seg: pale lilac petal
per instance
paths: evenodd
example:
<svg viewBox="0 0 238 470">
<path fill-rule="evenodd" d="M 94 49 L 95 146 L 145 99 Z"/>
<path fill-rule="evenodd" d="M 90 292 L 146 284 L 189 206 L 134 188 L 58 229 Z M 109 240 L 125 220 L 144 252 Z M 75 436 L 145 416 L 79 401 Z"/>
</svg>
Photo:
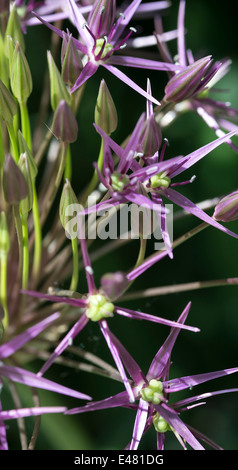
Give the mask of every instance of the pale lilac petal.
<svg viewBox="0 0 238 470">
<path fill-rule="evenodd" d="M 160 105 L 159 101 L 152 97 L 145 91 L 134 82 L 121 71 L 108 63 L 102 63 L 103 67 L 104 67 L 114 75 L 126 84 L 132 88 L 132 89 L 153 102 L 157 105 Z"/>
<path fill-rule="evenodd" d="M 129 281 L 131 281 L 135 279 L 142 274 L 148 269 L 156 263 L 165 257 L 169 255 L 168 254 L 166 250 L 163 251 L 159 250 L 155 255 L 153 254 L 152 256 L 148 257 L 148 259 L 139 266 L 128 273 L 127 276 L 126 276 Z"/>
<path fill-rule="evenodd" d="M 53 321 L 57 319 L 60 315 L 59 313 L 55 313 L 50 316 L 32 327 L 29 328 L 6 343 L 0 346 L 0 358 L 2 359 L 8 357 L 14 353 L 18 350 L 29 341 L 34 338 L 38 335 L 50 325 Z"/>
<path fill-rule="evenodd" d="M 42 376 L 49 368 L 58 356 L 60 356 L 64 351 L 71 343 L 72 341 L 80 332 L 86 325 L 89 320 L 88 319 L 84 313 L 81 317 L 70 330 L 60 342 L 54 351 L 38 373 L 39 376 Z"/>
<path fill-rule="evenodd" d="M 68 409 L 65 407 L 50 406 L 48 407 L 44 407 L 24 408 L 14 409 L 7 411 L 0 411 L 0 420 L 7 420 L 14 419 L 23 418 L 31 416 L 38 416 L 43 414 L 56 413 L 63 413 Z"/>
<path fill-rule="evenodd" d="M 163 324 L 167 326 L 180 329 L 184 329 L 195 332 L 199 332 L 200 330 L 196 327 L 194 327 L 186 325 L 181 325 L 181 324 L 174 321 L 168 320 L 164 318 L 153 315 L 152 315 L 138 311 L 132 310 L 125 308 L 123 308 L 115 307 L 115 312 L 120 315 L 130 318 L 131 318 L 139 320 L 145 320 L 157 323 Z"/>
<path fill-rule="evenodd" d="M 153 106 L 151 102 L 152 101 L 147 100 L 146 107 L 146 118 L 149 119 L 152 115 L 153 117 Z M 147 80 L 147 91 L 149 95 L 152 95 L 151 84 L 149 78 Z"/>
<path fill-rule="evenodd" d="M 199 218 L 208 224 L 235 238 L 238 238 L 238 235 L 228 229 L 222 225 L 220 224 L 211 217 L 205 213 L 205 212 L 198 208 L 198 206 L 184 196 L 170 188 L 168 188 L 163 192 L 166 197 L 171 201 L 175 203 L 181 207 L 188 212 Z"/>
<path fill-rule="evenodd" d="M 179 317 L 176 325 L 177 327 L 172 329 L 172 330 L 162 346 L 158 351 L 152 361 L 150 366 L 146 377 L 148 381 L 154 378 L 161 378 L 162 375 L 170 358 L 173 347 L 181 329 L 183 328 L 189 312 L 191 307 L 191 302 L 189 302 Z M 178 325 L 181 325 L 179 330 Z"/>
<path fill-rule="evenodd" d="M 178 42 L 177 40 L 178 47 L 178 51 L 179 61 L 181 65 L 186 66 L 187 61 L 186 60 L 186 56 L 185 35 L 184 23 L 185 13 L 185 0 L 180 0 L 179 10 L 178 17 Z"/>
<path fill-rule="evenodd" d="M 70 91 L 72 93 L 76 91 L 80 86 L 95 74 L 98 68 L 98 65 L 96 65 L 89 61 L 84 67 L 81 72 L 78 78 L 73 86 Z"/>
<path fill-rule="evenodd" d="M 104 320 L 103 320 L 99 322 L 101 330 L 107 343 L 109 349 L 111 353 L 124 384 L 127 392 L 128 394 L 129 402 L 134 403 L 135 399 L 132 388 L 130 382 L 127 377 L 120 357 L 120 354 L 114 342 L 114 338 L 109 329 L 106 321 Z"/>
<path fill-rule="evenodd" d="M 94 43 L 93 37 L 91 36 L 86 28 L 84 28 L 86 21 L 80 10 L 74 0 L 68 0 L 68 2 L 70 6 L 72 14 L 73 24 L 75 25 L 78 30 L 80 36 L 85 44 L 89 49 L 93 47 Z"/>
<path fill-rule="evenodd" d="M 144 125 L 145 119 L 145 113 L 142 113 L 142 114 L 138 120 L 134 129 L 124 150 L 123 151 L 118 167 L 118 172 L 122 173 L 126 173 L 130 167 L 131 165 L 131 161 L 133 161 L 134 153 L 136 152 L 140 138 L 141 133 Z"/>
<path fill-rule="evenodd" d="M 76 391 L 67 387 L 61 385 L 50 380 L 40 377 L 35 374 L 31 372 L 18 367 L 14 367 L 2 364 L 0 366 L 0 375 L 10 380 L 33 387 L 47 390 L 66 395 L 80 399 L 91 400 L 91 397 L 85 394 Z"/>
<path fill-rule="evenodd" d="M 8 445 L 7 438 L 6 427 L 3 421 L 3 420 L 0 419 L 0 450 L 8 450 Z M 2 412 L 2 408 L 1 399 L 0 402 L 0 413 Z M 1 379 L 0 380 L 0 388 L 3 385 Z"/>
<path fill-rule="evenodd" d="M 195 450 L 205 450 L 204 448 L 195 437 L 188 428 L 179 417 L 176 412 L 172 410 L 167 406 L 164 404 L 160 404 L 162 405 L 154 405 L 154 407 L 159 413 L 174 430 L 177 431 L 180 436 Z"/>
<path fill-rule="evenodd" d="M 110 148 L 120 157 L 121 157 L 123 152 L 123 148 L 121 147 L 109 136 L 97 125 L 94 122 L 94 126 L 97 131 L 105 141 Z"/>
<path fill-rule="evenodd" d="M 218 378 L 238 372 L 238 367 L 234 368 L 231 368 L 209 373 L 193 375 L 175 379 L 163 383 L 165 391 L 170 393 L 171 392 L 175 392 L 183 390 L 214 379 Z"/>
<path fill-rule="evenodd" d="M 223 143 L 230 140 L 230 137 L 236 134 L 236 131 L 232 131 L 224 136 L 217 139 L 204 146 L 189 154 L 185 157 L 186 159 L 183 164 L 179 168 L 174 170 L 175 171 L 170 172 L 170 176 L 171 178 L 177 175 L 186 170 L 199 161 L 199 160 L 212 151 L 217 147 Z"/>
<path fill-rule="evenodd" d="M 140 399 L 135 421 L 134 426 L 132 439 L 130 443 L 129 450 L 137 450 L 145 428 L 148 414 L 149 403 L 144 401 L 143 399 Z"/>
</svg>

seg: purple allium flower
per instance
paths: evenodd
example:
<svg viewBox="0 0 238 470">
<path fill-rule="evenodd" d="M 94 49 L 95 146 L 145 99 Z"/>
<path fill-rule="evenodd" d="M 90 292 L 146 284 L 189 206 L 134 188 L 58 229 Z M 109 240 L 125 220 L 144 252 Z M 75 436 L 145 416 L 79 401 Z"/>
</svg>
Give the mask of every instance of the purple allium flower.
<svg viewBox="0 0 238 470">
<path fill-rule="evenodd" d="M 218 82 L 228 73 L 231 64 L 231 60 L 227 58 L 217 61 L 212 64 L 212 57 L 208 56 L 195 61 L 191 50 L 186 50 L 185 37 L 185 26 L 184 24 L 186 0 L 180 0 L 178 18 L 177 32 L 178 32 L 177 44 L 178 50 L 178 62 L 184 69 L 180 72 L 169 72 L 170 79 L 165 88 L 165 95 L 163 101 L 164 104 L 172 101 L 175 103 L 175 115 L 179 114 L 179 108 L 176 107 L 176 103 L 184 101 L 183 111 L 188 110 L 195 111 L 204 121 L 219 137 L 223 135 L 226 128 L 222 126 L 222 118 L 229 118 L 237 116 L 238 110 L 231 107 L 229 102 L 222 102 L 211 97 L 209 92 L 214 86 Z M 173 63 L 173 60 L 166 45 L 161 40 L 163 36 L 162 22 L 157 20 L 156 24 L 158 30 L 156 36 L 160 52 L 167 63 Z M 237 152 L 238 150 L 234 143 L 228 139 L 227 144 Z"/>
<path fill-rule="evenodd" d="M 65 411 L 68 415 L 118 407 L 122 407 L 134 409 L 137 411 L 133 432 L 133 436 L 131 441 L 125 449 L 136 450 L 145 432 L 153 425 L 157 433 L 157 449 L 164 449 L 165 433 L 170 430 L 174 433 L 183 447 L 187 444 L 196 450 L 205 450 L 199 441 L 200 440 L 204 441 L 216 448 L 220 448 L 208 438 L 196 430 L 185 424 L 180 417 L 180 412 L 188 409 L 199 401 L 209 397 L 223 393 L 238 392 L 238 388 L 206 393 L 195 396 L 176 402 L 169 403 L 169 396 L 174 392 L 190 389 L 196 385 L 224 376 L 238 372 L 238 367 L 214 372 L 187 376 L 175 379 L 169 379 L 169 371 L 171 364 L 171 355 L 173 347 L 180 331 L 178 328 L 172 328 L 169 335 L 154 357 L 145 376 L 139 366 L 122 345 L 118 343 L 118 348 L 121 352 L 124 363 L 130 375 L 133 382 L 132 389 L 135 399 L 139 403 L 129 403 L 127 393 L 122 392 L 97 402 L 92 402 L 84 406 Z M 177 321 L 182 325 L 185 321 L 189 312 L 191 304 L 189 302 Z"/>
<path fill-rule="evenodd" d="M 123 359 L 118 348 L 119 343 L 117 339 L 110 330 L 108 324 L 107 319 L 113 316 L 114 313 L 129 318 L 140 320 L 145 320 L 170 326 L 176 328 L 184 328 L 196 332 L 200 331 L 197 327 L 192 327 L 178 323 L 156 316 L 114 305 L 101 288 L 97 289 L 95 284 L 93 272 L 87 248 L 86 241 L 82 233 L 82 226 L 81 229 L 81 248 L 88 288 L 88 294 L 79 298 L 70 298 L 35 292 L 27 291 L 29 295 L 51 301 L 73 306 L 81 310 L 79 318 L 77 321 L 60 342 L 50 357 L 43 366 L 38 374 L 40 376 L 44 374 L 52 364 L 56 358 L 62 354 L 63 352 L 86 325 L 89 321 L 98 322 L 101 331 L 104 337 L 121 376 L 128 394 L 130 400 L 134 402 L 134 396 L 123 366 Z"/>
<path fill-rule="evenodd" d="M 133 89 L 148 99 L 159 105 L 160 103 L 135 83 L 120 70 L 115 66 L 125 66 L 144 69 L 174 71 L 181 70 L 180 66 L 152 60 L 126 56 L 122 55 L 118 56 L 114 55 L 115 52 L 125 46 L 127 40 L 135 30 L 131 28 L 125 33 L 128 24 L 141 3 L 141 0 L 135 0 L 120 14 L 119 18 L 115 21 L 115 0 L 98 0 L 94 5 L 89 15 L 88 24 L 74 0 L 68 0 L 72 13 L 72 17 L 80 35 L 81 41 L 74 39 L 75 46 L 84 55 L 83 59 L 84 67 L 71 90 L 72 93 L 77 89 L 93 75 L 95 74 L 99 66 L 103 66 L 109 71 Z M 63 32 L 46 21 L 35 12 L 36 17 L 63 39 Z"/>
</svg>

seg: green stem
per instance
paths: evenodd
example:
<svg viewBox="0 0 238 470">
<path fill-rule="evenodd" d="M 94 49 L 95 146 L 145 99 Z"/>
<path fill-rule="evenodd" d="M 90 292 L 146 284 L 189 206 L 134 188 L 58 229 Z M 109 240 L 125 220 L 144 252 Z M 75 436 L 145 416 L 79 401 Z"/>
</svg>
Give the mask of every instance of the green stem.
<svg viewBox="0 0 238 470">
<path fill-rule="evenodd" d="M 19 253 L 19 261 L 18 272 L 18 276 L 21 276 L 22 272 L 23 260 L 23 240 L 22 225 L 19 208 L 19 205 L 13 205 L 12 209 L 15 223 L 18 241 Z"/>
<path fill-rule="evenodd" d="M 2 305 L 4 312 L 4 317 L 2 321 L 3 326 L 5 331 L 8 329 L 9 323 L 9 319 L 7 303 L 7 255 L 3 253 L 0 257 L 0 301 Z"/>
<path fill-rule="evenodd" d="M 30 149 L 32 148 L 31 130 L 30 125 L 29 112 L 28 114 L 27 104 L 25 103 L 20 103 L 21 124 L 22 126 L 22 133 L 27 144 Z"/>
<path fill-rule="evenodd" d="M 16 163 L 18 162 L 19 158 L 19 153 L 18 144 L 14 129 L 13 123 L 7 123 L 8 132 L 9 134 L 10 140 L 12 147 L 12 151 L 13 155 L 12 155 Z"/>
<path fill-rule="evenodd" d="M 72 171 L 72 163 L 71 152 L 70 145 L 68 148 L 66 160 L 64 174 L 64 178 L 69 180 L 70 181 L 71 181 Z"/>
<path fill-rule="evenodd" d="M 99 181 L 98 175 L 96 170 L 95 169 L 93 176 L 85 193 L 83 199 L 83 205 L 85 204 L 89 195 L 90 195 L 97 185 Z M 103 138 L 101 138 L 101 142 L 99 154 L 97 163 L 99 171 L 102 171 L 103 162 L 104 150 L 104 142 Z"/>
<path fill-rule="evenodd" d="M 34 246 L 33 265 L 33 274 L 35 283 L 37 279 L 39 274 L 41 264 L 42 242 L 42 232 L 41 228 L 39 210 L 36 189 L 34 181 L 32 185 L 33 193 L 33 204 L 32 208 L 34 225 L 34 232 L 35 242 Z"/>
<path fill-rule="evenodd" d="M 79 273 L 79 269 L 78 250 L 78 245 L 77 238 L 71 240 L 72 247 L 73 261 L 73 271 L 71 280 L 70 289 L 72 291 L 77 291 L 78 281 Z"/>
<path fill-rule="evenodd" d="M 58 170 L 55 180 L 53 189 L 50 194 L 49 199 L 47 196 L 46 205 L 44 211 L 44 221 L 47 216 L 50 210 L 58 190 L 61 182 L 65 167 L 68 149 L 68 145 L 70 145 L 66 142 L 62 142 L 62 153 Z"/>
<path fill-rule="evenodd" d="M 28 285 L 29 273 L 29 253 L 28 234 L 27 215 L 25 215 L 21 217 L 22 225 L 22 232 L 23 252 L 23 256 L 22 277 L 22 287 L 23 289 L 27 289 Z"/>
</svg>

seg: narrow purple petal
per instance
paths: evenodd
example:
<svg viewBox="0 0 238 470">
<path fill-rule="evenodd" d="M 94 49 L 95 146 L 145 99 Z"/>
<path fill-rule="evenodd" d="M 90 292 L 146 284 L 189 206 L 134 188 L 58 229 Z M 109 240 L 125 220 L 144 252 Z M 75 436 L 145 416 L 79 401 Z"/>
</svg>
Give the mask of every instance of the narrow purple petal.
<svg viewBox="0 0 238 470">
<path fill-rule="evenodd" d="M 209 392 L 197 395 L 197 396 L 190 397 L 186 399 L 173 403 L 173 407 L 176 409 L 183 407 L 191 403 L 209 398 L 217 395 L 235 392 L 238 392 L 238 388 L 234 388 L 232 389 L 228 389 L 220 390 L 212 392 Z"/>
<path fill-rule="evenodd" d="M 231 368 L 209 373 L 193 375 L 180 378 L 174 379 L 170 381 L 163 383 L 165 391 L 170 393 L 171 392 L 175 392 L 180 391 L 211 380 L 218 378 L 238 372 L 238 367 L 234 368 Z"/>
<path fill-rule="evenodd" d="M 191 307 L 191 302 L 189 302 L 179 317 L 177 323 L 177 327 L 172 329 L 169 335 L 162 346 L 158 351 L 152 361 L 150 366 L 146 377 L 148 381 L 154 378 L 156 379 L 161 378 L 162 374 L 164 371 L 167 364 L 170 359 L 171 353 L 176 340 L 181 330 L 184 326 L 186 320 Z M 179 330 L 178 325 L 181 325 Z"/>
<path fill-rule="evenodd" d="M 14 367 L 2 364 L 0 367 L 0 375 L 10 380 L 33 387 L 47 390 L 66 395 L 80 399 L 91 400 L 91 397 L 85 394 L 76 391 L 67 387 L 61 385 L 52 381 L 38 376 L 32 372 L 23 369 L 18 367 Z"/>
<path fill-rule="evenodd" d="M 128 24 L 136 11 L 138 8 L 142 0 L 133 0 L 123 12 L 123 13 L 119 18 L 117 22 L 115 30 L 112 36 L 113 41 L 115 44 L 120 37 L 125 28 Z"/>
<path fill-rule="evenodd" d="M 85 307 L 85 300 L 81 299 L 72 298 L 54 295 L 44 293 L 33 291 L 26 290 L 22 290 L 22 293 L 24 293 L 30 296 L 41 299 L 51 301 L 51 302 L 62 303 L 70 305 L 76 307 L 81 308 Z"/>
<path fill-rule="evenodd" d="M 195 437 L 188 428 L 174 411 L 164 404 L 160 404 L 162 405 L 155 405 L 154 407 L 159 413 L 178 434 L 195 450 L 205 450 L 204 448 Z"/>
<path fill-rule="evenodd" d="M 121 71 L 112 65 L 108 63 L 104 63 L 100 65 L 102 65 L 109 71 L 114 75 L 121 80 L 135 91 L 137 92 L 143 96 L 147 99 L 155 103 L 156 105 L 160 105 L 159 101 L 154 98 L 151 96 L 134 82 Z"/>
<path fill-rule="evenodd" d="M 85 271 L 87 282 L 88 288 L 88 292 L 91 293 L 96 290 L 95 282 L 94 280 L 93 271 L 87 247 L 87 243 L 84 232 L 84 228 L 82 222 L 81 216 L 79 214 L 78 217 L 78 227 L 80 239 L 81 249 L 83 260 Z"/>
<path fill-rule="evenodd" d="M 170 177 L 178 176 L 177 175 L 186 170 L 199 161 L 199 160 L 212 151 L 217 147 L 223 143 L 229 140 L 231 136 L 236 134 L 236 131 L 232 131 L 224 136 L 217 139 L 204 146 L 189 154 L 185 157 L 185 160 L 183 164 L 179 168 L 174 170 L 175 171 L 170 172 Z"/>
<path fill-rule="evenodd" d="M 53 321 L 57 319 L 60 315 L 59 313 L 55 313 L 50 316 L 17 336 L 12 339 L 6 343 L 0 346 L 0 358 L 2 359 L 8 357 L 14 353 L 18 350 L 29 341 L 34 338 L 38 335 L 50 325 Z"/>
<path fill-rule="evenodd" d="M 144 125 L 145 119 L 145 113 L 142 113 L 142 114 L 138 120 L 134 129 L 124 150 L 123 151 L 118 167 L 118 171 L 125 174 L 130 167 L 131 162 L 138 147 L 138 145 L 140 138 L 141 133 Z"/>
<path fill-rule="evenodd" d="M 77 414 L 86 412 L 112 408 L 117 407 L 127 407 L 134 406 L 129 404 L 128 395 L 126 391 L 124 391 L 114 396 L 109 397 L 103 400 L 92 402 L 83 406 L 70 409 L 65 412 L 65 414 Z"/>
<path fill-rule="evenodd" d="M 175 321 L 168 320 L 164 318 L 152 315 L 138 311 L 131 310 L 126 308 L 123 308 L 115 307 L 115 312 L 120 315 L 130 318 L 131 318 L 139 320 L 145 320 L 157 323 L 163 324 L 167 326 L 180 329 L 184 329 L 195 332 L 199 332 L 199 328 L 186 325 L 182 325 L 179 323 Z"/>
<path fill-rule="evenodd" d="M 129 450 L 137 450 L 145 428 L 148 414 L 149 403 L 144 401 L 143 399 L 140 399 L 135 421 L 134 426 L 132 440 L 131 439 Z"/>
<path fill-rule="evenodd" d="M 199 218 L 208 224 L 213 226 L 214 227 L 235 238 L 238 238 L 238 235 L 231 231 L 227 229 L 227 228 L 220 224 L 200 209 L 191 201 L 187 198 L 176 191 L 170 188 L 169 188 L 164 191 L 164 195 L 171 201 L 175 203 L 181 207 L 188 212 Z"/>
<path fill-rule="evenodd" d="M 76 91 L 80 86 L 95 74 L 98 68 L 98 66 L 89 61 L 84 67 L 75 83 L 71 89 L 70 92 L 72 93 Z"/>
<path fill-rule="evenodd" d="M 60 356 L 66 348 L 70 345 L 72 341 L 80 332 L 86 325 L 89 321 L 85 314 L 84 313 L 81 317 L 70 330 L 60 342 L 52 354 L 43 366 L 37 375 L 41 376 L 46 372 L 58 356 Z"/>
<path fill-rule="evenodd" d="M 40 407 L 28 408 L 14 409 L 7 411 L 0 411 L 0 420 L 5 420 L 23 418 L 31 416 L 38 416 L 43 414 L 56 413 L 63 413 L 68 409 L 65 407 L 58 407 L 54 406 L 50 407 L 51 406 L 47 407 Z"/>
<path fill-rule="evenodd" d="M 169 72 L 171 71 L 176 72 L 181 71 L 182 69 L 181 65 L 177 65 L 159 61 L 153 61 L 155 60 L 141 58 L 130 56 L 121 56 L 113 55 L 107 60 L 107 64 L 115 65 L 120 66 L 124 66 L 143 69 L 153 70 L 157 70 Z"/>
<path fill-rule="evenodd" d="M 130 382 L 127 377 L 121 360 L 120 353 L 118 350 L 117 346 L 114 341 L 114 337 L 110 331 L 107 322 L 103 320 L 99 322 L 101 330 L 107 343 L 109 349 L 111 353 L 124 384 L 127 392 L 128 394 L 129 402 L 132 403 L 136 400 L 135 399 L 131 386 Z"/>
</svg>

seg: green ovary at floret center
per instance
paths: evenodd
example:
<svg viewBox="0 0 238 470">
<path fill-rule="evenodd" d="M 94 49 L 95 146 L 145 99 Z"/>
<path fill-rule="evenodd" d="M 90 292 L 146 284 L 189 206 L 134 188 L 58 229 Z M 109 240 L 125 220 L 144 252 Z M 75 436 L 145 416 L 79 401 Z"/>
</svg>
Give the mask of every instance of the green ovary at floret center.
<svg viewBox="0 0 238 470">
<path fill-rule="evenodd" d="M 165 172 L 161 172 L 155 175 L 150 178 L 150 185 L 153 189 L 161 187 L 167 188 L 170 186 L 171 180 L 166 174 Z"/>
<path fill-rule="evenodd" d="M 111 52 L 113 48 L 113 44 L 112 46 L 111 44 L 106 42 L 105 46 L 104 43 L 105 43 L 105 39 L 104 38 L 100 38 L 96 40 L 96 46 L 94 52 L 94 56 L 96 57 L 102 50 L 101 56 L 100 54 L 100 59 L 104 59 L 107 54 Z M 102 46 L 104 45 L 104 47 Z M 103 47 L 103 51 L 102 49 Z"/>
<path fill-rule="evenodd" d="M 140 392 L 142 399 L 155 405 L 159 404 L 163 398 L 163 386 L 162 382 L 154 379 L 151 379 L 147 387 L 142 388 Z"/>
<path fill-rule="evenodd" d="M 111 176 L 111 185 L 114 191 L 121 192 L 124 188 L 129 182 L 129 176 L 127 175 L 122 176 L 119 172 L 114 172 Z"/>
<path fill-rule="evenodd" d="M 95 322 L 102 320 L 100 319 L 111 317 L 113 314 L 114 308 L 114 304 L 109 301 L 106 297 L 99 293 L 94 295 L 90 295 L 88 305 L 88 307 L 86 311 L 86 316 L 91 320 Z"/>
</svg>

